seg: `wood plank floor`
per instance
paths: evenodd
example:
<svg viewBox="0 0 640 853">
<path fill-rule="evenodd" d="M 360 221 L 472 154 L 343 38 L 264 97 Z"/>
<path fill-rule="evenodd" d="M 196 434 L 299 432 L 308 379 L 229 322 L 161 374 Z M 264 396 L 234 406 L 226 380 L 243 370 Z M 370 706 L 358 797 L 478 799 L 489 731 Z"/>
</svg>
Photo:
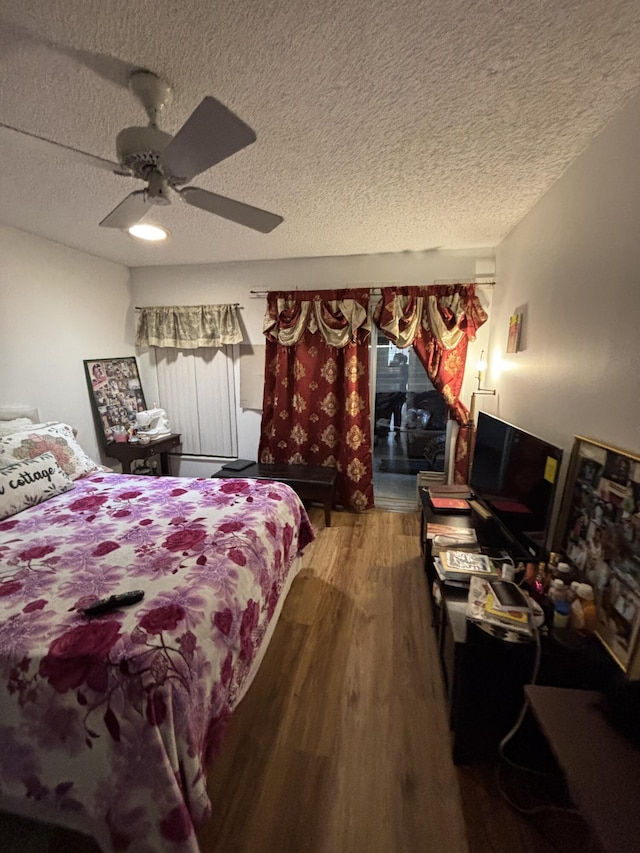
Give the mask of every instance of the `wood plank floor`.
<svg viewBox="0 0 640 853">
<path fill-rule="evenodd" d="M 305 552 L 302 572 L 294 583 L 271 644 L 254 684 L 238 709 L 208 784 L 214 811 L 210 823 L 200 834 L 202 853 L 463 853 L 585 853 L 592 850 L 583 822 L 572 815 L 552 811 L 527 819 L 510 807 L 500 793 L 495 765 L 455 767 L 451 759 L 451 743 L 419 540 L 419 514 L 372 511 L 359 515 L 334 511 L 331 528 L 324 528 L 321 508 L 309 510 L 319 538 Z M 502 772 L 503 787 L 522 796 L 516 801 L 533 808 L 546 798 L 531 798 L 531 783 Z"/>
<path fill-rule="evenodd" d="M 201 849 L 215 853 L 238 851 L 332 853 L 339 851 L 464 851 L 468 849 L 456 773 L 447 752 L 448 732 L 426 601 L 426 581 L 420 567 L 417 514 L 371 512 L 360 515 L 334 512 L 331 529 L 317 524 L 319 539 L 306 551 L 303 569 L 291 591 L 261 670 L 235 717 L 223 751 L 210 776 L 210 791 L 215 813 L 201 837 Z"/>
<path fill-rule="evenodd" d="M 322 508 L 309 510 L 319 538 L 305 551 L 303 569 L 293 585 L 260 671 L 234 716 L 226 740 L 208 778 L 213 817 L 198 836 L 203 853 L 497 853 L 546 853 L 590 850 L 581 826 L 561 821 L 538 823 L 524 819 L 500 797 L 493 766 L 457 768 L 452 764 L 444 698 L 419 544 L 419 514 L 371 511 L 360 515 L 334 511 L 331 528 L 324 528 Z M 61 830 L 53 830 L 38 851 L 86 853 L 96 848 Z M 14 824 L 0 822 L 0 847 L 5 851 L 31 849 L 3 844 Z"/>
</svg>

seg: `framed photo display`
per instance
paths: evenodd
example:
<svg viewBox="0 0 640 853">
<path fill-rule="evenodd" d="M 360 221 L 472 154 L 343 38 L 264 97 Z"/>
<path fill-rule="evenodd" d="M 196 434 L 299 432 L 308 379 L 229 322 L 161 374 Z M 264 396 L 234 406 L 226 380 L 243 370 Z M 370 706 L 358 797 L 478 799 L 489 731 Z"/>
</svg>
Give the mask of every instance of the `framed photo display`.
<svg viewBox="0 0 640 853">
<path fill-rule="evenodd" d="M 639 633 L 640 629 L 640 457 L 588 438 L 577 436 L 574 440 L 557 532 L 555 547 L 565 553 L 582 580 L 593 587 L 597 610 L 597 635 L 613 657 L 631 678 L 640 677 Z"/>
<path fill-rule="evenodd" d="M 512 314 L 509 321 L 508 338 L 506 352 L 509 353 L 517 353 L 519 350 L 523 315 L 522 313 Z"/>
<path fill-rule="evenodd" d="M 104 446 L 114 442 L 114 428 L 123 427 L 127 430 L 135 424 L 136 413 L 147 409 L 135 357 L 122 358 L 84 360 L 85 371 L 97 425 L 100 432 Z"/>
</svg>

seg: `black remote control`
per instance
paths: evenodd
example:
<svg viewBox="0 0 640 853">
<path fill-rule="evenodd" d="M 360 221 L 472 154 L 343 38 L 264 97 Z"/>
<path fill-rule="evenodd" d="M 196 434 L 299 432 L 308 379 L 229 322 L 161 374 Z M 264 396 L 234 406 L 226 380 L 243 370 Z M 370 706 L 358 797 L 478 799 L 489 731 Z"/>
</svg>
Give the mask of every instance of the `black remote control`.
<svg viewBox="0 0 640 853">
<path fill-rule="evenodd" d="M 131 605 L 141 600 L 144 596 L 144 591 L 140 590 L 135 590 L 129 592 L 111 595 L 110 597 L 96 601 L 84 608 L 82 613 L 87 617 L 97 616 L 117 609 L 121 607 Z"/>
</svg>

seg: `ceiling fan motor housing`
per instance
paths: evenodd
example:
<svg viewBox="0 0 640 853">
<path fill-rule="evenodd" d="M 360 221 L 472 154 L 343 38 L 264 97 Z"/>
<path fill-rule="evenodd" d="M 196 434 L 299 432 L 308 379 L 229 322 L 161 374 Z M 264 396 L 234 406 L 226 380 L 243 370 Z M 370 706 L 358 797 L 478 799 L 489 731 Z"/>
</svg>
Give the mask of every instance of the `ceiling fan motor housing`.
<svg viewBox="0 0 640 853">
<path fill-rule="evenodd" d="M 147 199 L 152 203 L 158 205 L 169 205 L 171 201 L 169 193 L 169 185 L 167 179 L 158 171 L 154 170 L 149 175 L 148 186 L 146 191 Z"/>
<path fill-rule="evenodd" d="M 168 82 L 149 70 L 140 68 L 132 72 L 129 79 L 130 89 L 142 104 L 151 123 L 155 124 L 158 116 L 172 101 L 172 89 Z"/>
<path fill-rule="evenodd" d="M 151 171 L 158 169 L 160 155 L 173 136 L 153 126 L 146 127 L 131 127 L 123 129 L 118 135 L 116 141 L 117 158 L 120 165 L 135 177 L 143 180 L 147 180 Z"/>
</svg>

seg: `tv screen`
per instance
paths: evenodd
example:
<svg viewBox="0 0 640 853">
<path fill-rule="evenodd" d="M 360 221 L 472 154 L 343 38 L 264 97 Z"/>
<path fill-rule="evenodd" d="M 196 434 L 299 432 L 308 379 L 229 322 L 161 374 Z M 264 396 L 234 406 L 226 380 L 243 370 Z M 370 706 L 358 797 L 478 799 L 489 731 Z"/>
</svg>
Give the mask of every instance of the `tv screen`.
<svg viewBox="0 0 640 853">
<path fill-rule="evenodd" d="M 529 555 L 538 556 L 544 549 L 548 534 L 562 454 L 560 448 L 532 434 L 484 412 L 478 414 L 470 484 L 471 490 L 515 540 Z"/>
</svg>

